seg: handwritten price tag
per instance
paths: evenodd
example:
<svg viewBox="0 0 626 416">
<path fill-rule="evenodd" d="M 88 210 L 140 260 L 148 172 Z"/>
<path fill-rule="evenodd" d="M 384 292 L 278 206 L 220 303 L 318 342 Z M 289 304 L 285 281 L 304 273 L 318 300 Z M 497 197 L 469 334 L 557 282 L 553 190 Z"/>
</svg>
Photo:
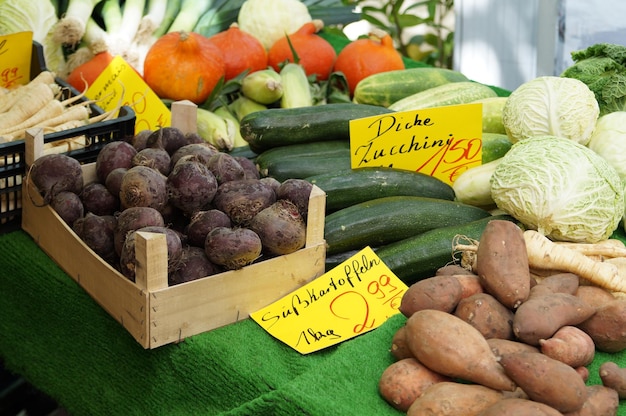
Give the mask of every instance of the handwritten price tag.
<svg viewBox="0 0 626 416">
<path fill-rule="evenodd" d="M 384 166 L 398 169 L 418 171 L 440 179 L 450 185 L 461 173 L 470 168 L 481 164 L 482 154 L 482 103 L 450 106 L 445 106 L 413 111 L 391 113 L 386 115 L 369 117 L 350 121 L 351 161 L 352 168 Z"/>
<path fill-rule="evenodd" d="M 171 122 L 171 113 L 167 107 L 145 82 L 141 76 L 120 56 L 116 56 L 92 84 L 87 91 L 86 96 L 97 101 L 98 106 L 107 111 L 113 110 L 121 104 L 129 106 L 136 112 L 135 133 L 144 130 L 155 130 L 160 127 L 170 126 Z"/>
<path fill-rule="evenodd" d="M 13 88 L 18 86 L 27 84 L 30 80 L 30 72 L 32 49 L 33 32 L 26 31 L 4 36 L 0 36 L 0 87 L 7 88 Z"/>
<path fill-rule="evenodd" d="M 377 328 L 391 316 L 400 313 L 398 309 L 407 286 L 393 274 L 385 264 L 379 259 L 371 248 L 367 247 L 355 255 L 303 287 L 272 304 L 250 315 L 261 326 L 272 335 L 301 353 L 306 354 L 337 344 Z"/>
</svg>

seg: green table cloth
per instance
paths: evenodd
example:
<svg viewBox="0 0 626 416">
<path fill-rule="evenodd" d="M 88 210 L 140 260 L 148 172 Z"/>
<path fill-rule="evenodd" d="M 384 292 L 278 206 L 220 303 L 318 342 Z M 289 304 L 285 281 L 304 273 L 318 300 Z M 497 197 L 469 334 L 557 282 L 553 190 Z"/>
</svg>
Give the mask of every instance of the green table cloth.
<svg viewBox="0 0 626 416">
<path fill-rule="evenodd" d="M 0 357 L 7 369 L 21 375 L 32 384 L 55 399 L 74 416 L 123 415 L 401 415 L 378 395 L 378 380 L 385 368 L 394 361 L 389 351 L 393 334 L 406 320 L 397 314 L 377 329 L 333 347 L 307 355 L 302 355 L 271 336 L 249 318 L 230 325 L 152 350 L 145 350 L 79 286 L 48 257 L 25 232 L 21 230 L 0 235 Z M 612 360 L 626 366 L 626 353 L 612 354 L 598 353 L 590 368 L 589 384 L 599 384 L 598 367 L 603 361 Z M 620 414 L 626 415 L 626 402 L 620 406 Z"/>
</svg>

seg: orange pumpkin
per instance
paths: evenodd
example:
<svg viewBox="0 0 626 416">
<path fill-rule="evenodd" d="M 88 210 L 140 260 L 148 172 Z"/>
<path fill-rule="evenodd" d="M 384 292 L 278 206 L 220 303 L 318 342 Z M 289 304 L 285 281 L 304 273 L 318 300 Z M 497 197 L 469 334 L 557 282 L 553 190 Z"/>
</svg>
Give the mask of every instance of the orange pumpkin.
<svg viewBox="0 0 626 416">
<path fill-rule="evenodd" d="M 267 52 L 261 42 L 254 36 L 240 29 L 237 23 L 233 23 L 229 28 L 208 38 L 221 52 L 224 59 L 226 73 L 225 78 L 227 81 L 234 78 L 238 75 L 247 70 L 251 73 L 260 70 L 266 69 L 268 65 L 268 61 Z"/>
<path fill-rule="evenodd" d="M 391 36 L 387 33 L 380 31 L 374 31 L 366 38 L 361 38 L 351 42 L 340 51 L 335 62 L 334 71 L 343 73 L 346 78 L 351 95 L 353 94 L 358 82 L 368 76 L 373 74 L 387 71 L 404 69 L 405 67 L 402 56 L 395 48 Z"/>
<path fill-rule="evenodd" d="M 95 81 L 100 74 L 111 62 L 114 58 L 107 50 L 96 54 L 86 62 L 73 69 L 66 79 L 66 82 L 78 91 L 84 91 Z"/>
<path fill-rule="evenodd" d="M 318 80 L 327 80 L 333 68 L 337 55 L 335 50 L 330 43 L 316 33 L 323 28 L 323 22 L 317 19 L 310 22 L 305 23 L 299 30 L 287 36 L 278 39 L 271 47 L 268 54 L 268 64 L 277 71 L 280 71 L 280 65 L 286 61 L 294 62 L 292 46 L 299 58 L 298 63 L 303 67 L 307 76 L 316 75 Z"/>
<path fill-rule="evenodd" d="M 225 65 L 220 50 L 205 37 L 195 32 L 178 31 L 169 33 L 159 38 L 152 46 L 146 54 L 144 65 L 144 80 L 159 97 L 177 101 L 182 100 L 188 100 L 196 104 L 201 104 L 207 99 L 217 84 L 225 75 Z"/>
</svg>

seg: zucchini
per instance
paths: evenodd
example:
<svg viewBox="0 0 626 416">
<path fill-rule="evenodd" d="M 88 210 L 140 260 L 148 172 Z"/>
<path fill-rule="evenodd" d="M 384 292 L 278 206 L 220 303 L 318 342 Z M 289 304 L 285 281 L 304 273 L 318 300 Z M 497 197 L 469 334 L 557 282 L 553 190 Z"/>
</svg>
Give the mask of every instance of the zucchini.
<svg viewBox="0 0 626 416">
<path fill-rule="evenodd" d="M 506 134 L 506 132 L 502 120 L 502 115 L 503 109 L 508 97 L 491 97 L 473 101 L 476 103 L 482 103 L 483 105 L 482 128 L 483 132 L 492 133 Z"/>
<path fill-rule="evenodd" d="M 277 147 L 264 151 L 256 157 L 255 162 L 262 176 L 270 176 L 282 182 L 288 178 L 300 179 L 336 170 L 350 169 L 350 146 L 348 141 L 327 141 L 323 142 L 316 142 L 296 144 Z"/>
<path fill-rule="evenodd" d="M 508 152 L 513 144 L 506 134 L 482 132 L 482 164 L 484 164 L 500 158 Z"/>
<path fill-rule="evenodd" d="M 491 193 L 491 187 L 490 180 L 496 168 L 500 163 L 503 158 L 500 158 L 469 169 L 460 174 L 455 180 L 452 185 L 456 196 L 457 201 L 465 204 L 483 207 L 489 207 L 495 205 Z"/>
<path fill-rule="evenodd" d="M 367 168 L 336 170 L 305 178 L 308 181 L 316 185 L 326 193 L 326 212 L 329 213 L 349 206 L 376 198 L 387 196 L 418 196 L 454 200 L 455 195 L 451 186 L 435 177 L 419 172 L 382 167 L 365 167 Z"/>
<path fill-rule="evenodd" d="M 516 221 L 513 217 L 506 215 L 495 215 L 462 224 L 438 228 L 380 247 L 375 251 L 377 255 L 399 279 L 409 285 L 419 280 L 433 276 L 438 268 L 451 263 L 460 263 L 460 259 L 454 255 L 453 248 L 454 241 L 457 236 L 467 237 L 475 240 L 479 240 L 488 222 L 494 219 Z M 462 239 L 459 243 L 465 243 Z"/>
<path fill-rule="evenodd" d="M 387 107 L 398 100 L 433 87 L 453 82 L 470 81 L 467 77 L 460 72 L 445 68 L 429 67 L 418 67 L 377 73 L 369 76 L 360 81 L 356 86 L 353 97 L 353 101 L 362 104 L 377 105 Z"/>
<path fill-rule="evenodd" d="M 429 230 L 455 224 L 460 224 L 489 216 L 489 212 L 480 208 L 454 201 L 432 198 L 413 196 L 391 196 L 374 199 L 353 205 L 326 215 L 325 220 L 324 234 L 327 245 L 327 254 L 333 254 L 367 246 L 375 247 L 383 245 L 419 234 Z"/>
<path fill-rule="evenodd" d="M 388 108 L 394 111 L 408 111 L 435 107 L 470 103 L 477 100 L 497 96 L 496 92 L 488 86 L 477 82 L 469 81 L 464 82 L 457 82 L 440 85 L 411 95 L 392 103 Z"/>
<path fill-rule="evenodd" d="M 271 108 L 249 114 L 241 119 L 240 126 L 242 136 L 249 143 L 251 148 L 258 152 L 275 147 L 293 144 L 332 140 L 342 140 L 349 141 L 349 121 L 356 119 L 390 113 L 391 110 L 378 106 L 350 103 L 335 103 L 295 108 Z"/>
</svg>

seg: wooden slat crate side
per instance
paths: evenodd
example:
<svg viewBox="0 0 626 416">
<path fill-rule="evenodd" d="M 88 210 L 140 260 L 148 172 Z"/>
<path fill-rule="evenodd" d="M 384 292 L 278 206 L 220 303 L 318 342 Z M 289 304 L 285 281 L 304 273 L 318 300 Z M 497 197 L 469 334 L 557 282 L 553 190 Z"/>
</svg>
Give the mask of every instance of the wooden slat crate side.
<svg viewBox="0 0 626 416">
<path fill-rule="evenodd" d="M 323 242 L 315 246 L 305 248 L 293 253 L 260 262 L 238 270 L 226 272 L 160 290 L 150 294 L 150 349 L 169 343 L 177 342 L 189 336 L 204 332 L 248 318 L 249 314 L 270 304 L 323 274 L 324 270 L 325 246 Z"/>
<path fill-rule="evenodd" d="M 139 343 L 146 347 L 149 320 L 148 295 L 104 261 L 83 242 L 49 206 L 40 206 L 43 201 L 32 184 L 28 184 L 28 192 L 23 192 L 22 201 L 22 229 L 28 233 L 45 253 L 50 257 L 98 303 L 115 319 L 122 324 Z"/>
</svg>

